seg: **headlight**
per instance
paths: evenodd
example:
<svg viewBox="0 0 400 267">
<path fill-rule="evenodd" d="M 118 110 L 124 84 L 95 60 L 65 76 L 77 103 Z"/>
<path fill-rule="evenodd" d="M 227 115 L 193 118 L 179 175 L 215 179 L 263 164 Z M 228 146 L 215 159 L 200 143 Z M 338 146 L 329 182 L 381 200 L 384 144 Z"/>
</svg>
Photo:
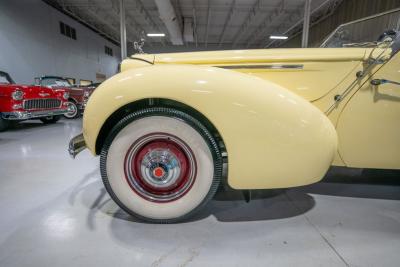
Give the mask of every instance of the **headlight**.
<svg viewBox="0 0 400 267">
<path fill-rule="evenodd" d="M 84 93 L 84 97 L 88 98 L 89 96 L 89 91 L 85 91 Z"/>
<path fill-rule="evenodd" d="M 65 100 L 68 100 L 69 96 L 69 93 L 68 92 L 64 92 L 63 97 Z"/>
<path fill-rule="evenodd" d="M 18 90 L 15 90 L 12 94 L 12 98 L 15 100 L 22 100 L 23 98 L 24 93 L 20 90 L 16 89 Z"/>
</svg>

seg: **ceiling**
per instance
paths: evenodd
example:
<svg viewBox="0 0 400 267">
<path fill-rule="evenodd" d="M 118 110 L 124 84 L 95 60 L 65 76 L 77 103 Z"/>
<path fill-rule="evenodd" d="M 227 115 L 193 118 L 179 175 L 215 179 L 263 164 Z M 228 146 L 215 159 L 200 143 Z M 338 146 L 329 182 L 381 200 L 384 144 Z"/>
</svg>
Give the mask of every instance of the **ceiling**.
<svg viewBox="0 0 400 267">
<path fill-rule="evenodd" d="M 257 48 L 278 46 L 286 41 L 270 41 L 269 36 L 273 34 L 284 34 L 293 37 L 301 32 L 304 12 L 304 0 L 160 0 L 169 1 L 172 5 L 179 32 L 189 31 L 190 39 L 187 34 L 182 37 L 183 45 L 202 48 L 212 47 L 235 48 Z M 119 11 L 119 0 L 45 0 L 45 2 L 70 15 L 91 27 L 106 38 L 119 42 L 120 38 Z M 175 46 L 168 27 L 160 17 L 160 11 L 155 0 L 124 0 L 125 6 L 128 43 L 137 41 L 147 33 L 167 33 L 166 37 L 146 38 L 146 45 L 155 46 Z M 311 0 L 311 24 L 315 23 L 331 14 L 343 0 Z M 185 19 L 189 22 L 184 23 Z"/>
</svg>

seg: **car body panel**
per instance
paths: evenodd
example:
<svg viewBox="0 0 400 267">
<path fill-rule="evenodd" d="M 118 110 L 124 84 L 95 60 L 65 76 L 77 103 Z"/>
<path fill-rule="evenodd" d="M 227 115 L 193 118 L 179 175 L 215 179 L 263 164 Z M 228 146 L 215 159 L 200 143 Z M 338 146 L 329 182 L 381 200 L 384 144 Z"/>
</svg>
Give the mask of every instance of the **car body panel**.
<svg viewBox="0 0 400 267">
<path fill-rule="evenodd" d="M 170 99 L 188 105 L 203 114 L 216 128 L 223 138 L 228 154 L 228 183 L 235 189 L 282 188 L 307 184 L 320 180 L 331 164 L 351 167 L 400 168 L 399 156 L 400 142 L 395 140 L 400 128 L 394 120 L 399 115 L 397 102 L 393 100 L 395 88 L 386 89 L 390 97 L 384 96 L 379 107 L 371 96 L 370 81 L 379 76 L 395 80 L 398 73 L 398 54 L 391 58 L 391 48 L 370 48 L 262 49 L 143 55 L 135 55 L 121 64 L 121 73 L 104 82 L 93 94 L 84 118 L 84 138 L 89 149 L 96 155 L 97 135 L 107 118 L 124 105 L 143 99 L 158 98 Z M 382 143 L 384 147 L 395 146 L 388 153 L 381 150 L 376 156 L 370 156 L 376 144 L 367 143 L 371 137 L 378 139 L 379 129 L 360 117 L 365 110 L 378 124 L 392 132 L 385 135 L 388 139 Z M 362 128 L 371 133 L 357 139 L 362 133 Z M 384 119 L 382 110 L 386 110 L 388 120 Z M 342 95 L 338 103 L 334 98 Z M 377 57 L 380 62 L 371 64 Z M 356 132 L 353 127 L 361 127 Z M 353 152 L 362 146 L 358 153 Z"/>
<path fill-rule="evenodd" d="M 233 188 L 278 188 L 302 185 L 312 183 L 321 179 L 331 164 L 336 151 L 337 137 L 334 127 L 327 117 L 319 110 L 303 98 L 278 85 L 253 76 L 219 68 L 200 66 L 167 64 L 169 65 L 150 65 L 125 71 L 109 79 L 99 86 L 90 98 L 84 116 L 83 132 L 87 147 L 95 154 L 97 136 L 106 119 L 116 110 L 129 103 L 148 98 L 161 98 L 174 100 L 190 106 L 204 115 L 217 128 L 223 139 L 229 155 L 228 182 Z"/>
<path fill-rule="evenodd" d="M 304 49 L 274 49 L 240 50 L 183 53 L 161 54 L 154 56 L 153 64 L 191 64 L 220 67 L 258 77 L 275 83 L 301 96 L 325 112 L 335 103 L 334 97 L 348 88 L 357 79 L 357 73 L 363 70 L 368 59 L 380 56 L 384 59 L 388 59 L 391 53 L 391 49 L 371 48 L 308 48 Z M 362 84 L 365 84 L 382 65 L 372 66 L 365 78 L 360 78 L 357 85 L 351 90 L 349 95 L 338 104 L 333 111 L 327 115 L 334 125 L 338 125 L 338 119 L 346 103 Z M 338 166 L 346 166 L 338 150 L 332 164 Z M 136 59 L 141 55 L 135 55 Z"/>
<path fill-rule="evenodd" d="M 361 86 L 357 93 L 353 95 L 342 111 L 339 118 L 337 127 L 340 140 L 339 152 L 346 166 L 362 168 L 377 168 L 396 169 L 400 168 L 400 127 L 399 123 L 400 117 L 400 85 L 387 83 L 376 86 L 369 83 L 373 79 L 385 79 L 400 82 L 400 55 L 398 52 L 390 61 L 385 64 L 370 77 L 368 81 Z"/>
<path fill-rule="evenodd" d="M 65 91 L 61 89 L 61 90 L 54 91 L 48 88 L 38 86 L 34 86 L 14 84 L 7 85 L 3 84 L 0 84 L 0 97 L 1 109 L 3 112 L 8 111 L 14 111 L 13 106 L 15 104 L 21 104 L 23 101 L 12 99 L 12 93 L 16 90 L 20 90 L 24 92 L 24 99 L 32 99 L 53 98 L 57 98 L 62 97 L 62 95 Z"/>
<path fill-rule="evenodd" d="M 294 48 L 292 49 L 263 49 L 241 50 L 206 51 L 202 52 L 174 53 L 166 53 L 154 55 L 154 63 L 179 64 L 226 64 L 249 63 L 265 63 L 286 62 L 299 61 L 297 62 L 312 61 L 349 61 L 356 60 L 356 61 L 365 59 L 366 53 L 366 48 L 350 48 L 346 49 L 340 48 L 326 48 L 322 49 L 318 48 Z M 147 61 L 149 59 L 149 55 L 142 55 Z M 133 58 L 142 58 L 141 55 L 134 55 Z"/>
<path fill-rule="evenodd" d="M 304 49 L 272 49 L 238 50 L 197 52 L 185 53 L 171 53 L 154 55 L 154 64 L 190 64 L 212 66 L 229 69 L 258 77 L 278 84 L 288 89 L 310 101 L 314 101 L 324 96 L 340 84 L 347 75 L 354 72 L 357 67 L 371 55 L 372 49 L 358 48 L 350 48 L 346 49 L 340 48 L 315 48 L 313 49 L 308 48 Z M 375 50 L 375 55 L 379 52 Z"/>
<path fill-rule="evenodd" d="M 148 55 L 135 55 L 133 58 L 145 59 L 155 64 L 190 64 L 212 66 L 233 69 L 236 71 L 260 77 L 286 87 L 310 101 L 316 100 L 327 93 L 326 90 L 332 89 L 336 85 L 351 71 L 356 67 L 359 62 L 364 60 L 368 51 L 362 48 L 350 49 L 275 49 L 239 50 L 197 52 L 185 53 L 175 53 L 159 54 L 154 56 L 154 60 Z M 131 68 L 136 64 L 139 66 L 144 63 L 135 63 L 135 59 L 125 63 L 127 68 Z M 314 83 L 316 74 L 319 78 L 318 83 Z M 294 79 L 286 79 L 288 74 Z M 298 66 L 299 68 L 292 68 Z"/>
</svg>

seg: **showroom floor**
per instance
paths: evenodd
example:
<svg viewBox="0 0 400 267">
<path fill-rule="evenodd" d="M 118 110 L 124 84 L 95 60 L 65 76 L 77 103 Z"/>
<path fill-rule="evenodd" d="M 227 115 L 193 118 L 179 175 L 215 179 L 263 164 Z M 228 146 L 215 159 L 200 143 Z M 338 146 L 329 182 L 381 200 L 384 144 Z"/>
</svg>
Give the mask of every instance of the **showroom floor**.
<svg viewBox="0 0 400 267">
<path fill-rule="evenodd" d="M 0 206 L 2 213 L 0 220 L 0 266 L 235 266 L 400 266 L 400 184 L 400 172 L 363 171 L 363 178 L 356 169 L 348 173 L 341 169 L 331 172 L 323 182 L 310 186 L 287 190 L 254 191 L 251 203 L 244 202 L 241 194 L 234 191 L 219 193 L 206 209 L 190 222 L 173 225 L 155 225 L 139 222 L 128 216 L 113 203 L 103 188 L 99 172 L 99 160 L 85 151 L 75 160 L 70 159 L 66 151 L 68 140 L 81 130 L 81 120 L 69 121 L 63 120 L 54 125 L 43 125 L 39 122 L 25 122 L 4 133 L 0 133 Z"/>
</svg>

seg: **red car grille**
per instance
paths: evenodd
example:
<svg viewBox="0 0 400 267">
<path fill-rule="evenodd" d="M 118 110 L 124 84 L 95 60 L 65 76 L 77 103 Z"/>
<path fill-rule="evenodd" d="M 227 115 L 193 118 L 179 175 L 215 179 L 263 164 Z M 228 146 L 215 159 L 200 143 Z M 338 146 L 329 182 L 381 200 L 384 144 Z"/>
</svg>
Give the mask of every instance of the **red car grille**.
<svg viewBox="0 0 400 267">
<path fill-rule="evenodd" d="M 30 100 L 25 100 L 23 104 L 24 109 L 30 110 L 31 109 L 47 109 L 56 108 L 60 107 L 61 103 L 61 100 L 57 99 L 34 99 Z"/>
</svg>

